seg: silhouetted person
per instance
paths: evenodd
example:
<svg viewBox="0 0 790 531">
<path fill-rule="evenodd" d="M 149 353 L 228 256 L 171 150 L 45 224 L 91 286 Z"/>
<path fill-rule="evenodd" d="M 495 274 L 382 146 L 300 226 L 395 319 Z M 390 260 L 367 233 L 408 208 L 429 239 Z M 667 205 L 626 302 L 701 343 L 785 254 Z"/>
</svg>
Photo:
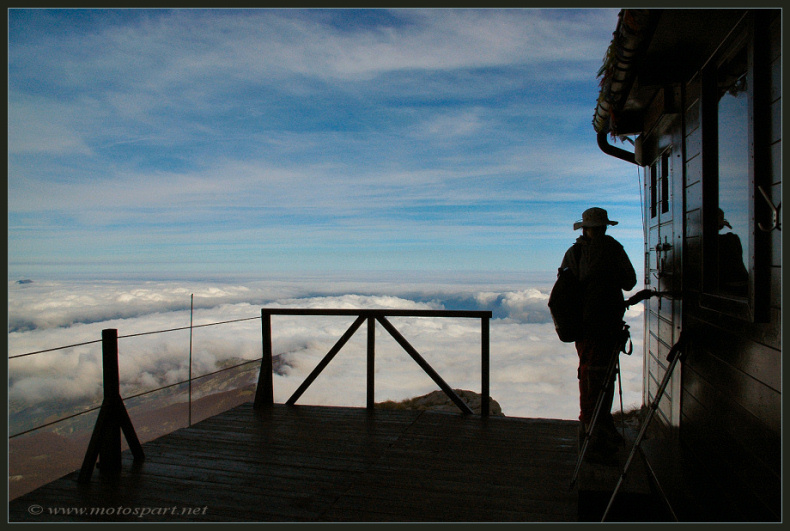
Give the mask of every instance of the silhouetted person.
<svg viewBox="0 0 790 531">
<path fill-rule="evenodd" d="M 718 234 L 719 286 L 721 290 L 739 296 L 746 296 L 748 292 L 748 272 L 743 261 L 743 251 L 740 239 L 735 233 L 727 232 Z M 720 233 L 725 227 L 732 229 L 732 225 L 725 219 L 723 210 L 718 208 L 718 229 Z"/>
<path fill-rule="evenodd" d="M 623 291 L 632 289 L 636 283 L 636 272 L 622 245 L 613 238 L 605 234 L 608 226 L 618 224 L 608 219 L 607 210 L 595 207 L 583 212 L 582 220 L 574 224 L 574 230 L 582 229 L 582 234 L 564 256 L 561 268 L 570 267 L 584 289 L 583 308 L 582 338 L 575 343 L 579 358 L 578 374 L 580 395 L 580 429 L 586 433 L 592 420 L 599 394 L 605 383 L 607 368 L 613 356 L 619 354 L 619 345 L 622 341 L 623 321 L 625 306 Z M 611 413 L 615 385 L 611 385 L 605 399 L 586 456 L 592 461 L 609 460 L 622 439 L 615 428 Z"/>
</svg>

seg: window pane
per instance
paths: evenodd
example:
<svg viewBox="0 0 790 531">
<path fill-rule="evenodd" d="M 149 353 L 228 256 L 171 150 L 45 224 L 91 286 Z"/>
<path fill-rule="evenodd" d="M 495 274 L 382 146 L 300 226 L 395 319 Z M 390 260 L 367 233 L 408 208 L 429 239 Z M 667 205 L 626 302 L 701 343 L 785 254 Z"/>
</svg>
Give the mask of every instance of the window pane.
<svg viewBox="0 0 790 531">
<path fill-rule="evenodd" d="M 657 168 L 655 163 L 650 168 L 650 217 L 652 218 L 656 217 L 657 212 L 656 208 L 657 202 Z"/>
<path fill-rule="evenodd" d="M 668 153 L 664 153 L 662 156 L 661 161 L 661 212 L 665 213 L 669 211 L 669 166 L 670 158 Z"/>
<path fill-rule="evenodd" d="M 750 237 L 749 202 L 748 88 L 747 83 L 745 49 L 721 68 L 719 79 L 718 132 L 719 158 L 719 236 L 718 245 L 719 261 L 719 290 L 725 294 L 746 297 L 748 293 L 748 273 L 746 268 Z"/>
</svg>

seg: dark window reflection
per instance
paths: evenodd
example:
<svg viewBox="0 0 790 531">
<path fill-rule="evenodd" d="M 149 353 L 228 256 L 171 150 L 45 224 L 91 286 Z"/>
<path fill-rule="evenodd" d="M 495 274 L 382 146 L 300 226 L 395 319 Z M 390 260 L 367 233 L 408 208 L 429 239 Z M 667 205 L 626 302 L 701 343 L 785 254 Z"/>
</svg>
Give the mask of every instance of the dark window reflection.
<svg viewBox="0 0 790 531">
<path fill-rule="evenodd" d="M 746 268 L 750 239 L 749 200 L 749 184 L 748 91 L 746 71 L 746 52 L 744 48 L 719 70 L 718 138 L 719 152 L 719 241 L 718 246 L 719 262 L 719 292 L 745 298 L 748 294 L 748 272 Z"/>
</svg>

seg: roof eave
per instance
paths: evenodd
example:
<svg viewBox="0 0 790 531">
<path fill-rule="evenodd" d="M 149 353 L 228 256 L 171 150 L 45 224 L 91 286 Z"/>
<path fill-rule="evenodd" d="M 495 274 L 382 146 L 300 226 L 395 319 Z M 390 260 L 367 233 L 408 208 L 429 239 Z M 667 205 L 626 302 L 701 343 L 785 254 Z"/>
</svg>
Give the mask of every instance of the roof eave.
<svg viewBox="0 0 790 531">
<path fill-rule="evenodd" d="M 615 136 L 619 136 L 618 123 L 635 79 L 640 62 L 643 58 L 652 38 L 661 10 L 642 10 L 624 9 L 619 12 L 617 26 L 613 34 L 613 38 L 604 58 L 604 62 L 598 73 L 601 87 L 593 119 L 593 125 L 596 133 L 609 133 Z M 627 129 L 633 128 L 634 120 L 629 118 Z"/>
</svg>

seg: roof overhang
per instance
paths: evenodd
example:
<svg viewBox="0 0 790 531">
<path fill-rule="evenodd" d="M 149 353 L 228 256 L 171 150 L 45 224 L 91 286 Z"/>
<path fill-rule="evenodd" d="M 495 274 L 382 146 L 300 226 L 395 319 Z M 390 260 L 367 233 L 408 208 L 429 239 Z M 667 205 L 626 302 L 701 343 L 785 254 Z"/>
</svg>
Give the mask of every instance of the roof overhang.
<svg viewBox="0 0 790 531">
<path fill-rule="evenodd" d="M 745 13 L 745 9 L 667 9 L 645 10 L 624 9 L 620 11 L 616 28 L 599 74 L 601 88 L 593 120 L 596 133 L 619 137 L 640 134 L 648 124 L 644 123 L 645 112 L 658 92 L 665 87 L 690 80 L 704 65 L 714 53 L 716 49 Z"/>
<path fill-rule="evenodd" d="M 656 26 L 661 11 L 653 10 L 637 10 L 623 9 L 618 16 L 618 22 L 599 73 L 601 89 L 593 119 L 593 125 L 597 133 L 625 134 L 622 129 L 634 130 L 641 127 L 640 115 L 626 110 L 630 92 L 638 73 L 639 65 L 643 60 Z"/>
</svg>

